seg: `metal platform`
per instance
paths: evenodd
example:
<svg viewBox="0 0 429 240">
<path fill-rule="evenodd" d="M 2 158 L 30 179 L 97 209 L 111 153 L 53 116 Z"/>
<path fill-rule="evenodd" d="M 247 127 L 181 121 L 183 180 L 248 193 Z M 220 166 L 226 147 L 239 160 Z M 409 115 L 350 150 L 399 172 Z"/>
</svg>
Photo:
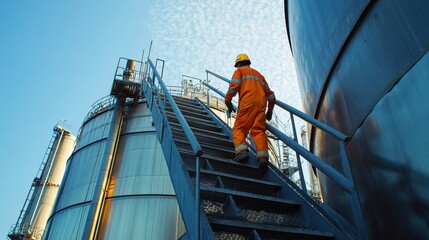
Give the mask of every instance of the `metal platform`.
<svg viewBox="0 0 429 240">
<path fill-rule="evenodd" d="M 115 79 L 113 82 L 112 88 L 110 94 L 114 96 L 121 97 L 138 98 L 140 93 L 141 85 L 140 83 L 129 81 Z"/>
</svg>

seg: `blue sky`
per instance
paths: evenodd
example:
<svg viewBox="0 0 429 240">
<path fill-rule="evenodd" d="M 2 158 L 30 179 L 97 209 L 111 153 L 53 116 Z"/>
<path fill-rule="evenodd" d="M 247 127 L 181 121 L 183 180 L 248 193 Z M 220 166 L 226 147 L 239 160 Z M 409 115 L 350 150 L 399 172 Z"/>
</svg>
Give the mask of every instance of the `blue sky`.
<svg viewBox="0 0 429 240">
<path fill-rule="evenodd" d="M 233 0 L 204 1 L 188 0 L 82 1 L 52 1 L 41 0 L 37 1 L 1 1 L 0 6 L 0 68 L 1 72 L 0 103 L 1 118 L 0 131 L 0 194 L 0 239 L 6 236 L 12 224 L 16 222 L 28 191 L 46 151 L 56 123 L 65 119 L 72 127 L 72 133 L 76 134 L 85 116 L 94 102 L 109 94 L 118 57 L 140 59 L 143 49 L 147 52 L 152 39 L 153 43 L 152 59 L 160 58 L 166 61 L 164 79 L 167 85 L 179 85 L 183 74 L 205 79 L 205 70 L 209 69 L 229 78 L 234 70 L 233 65 L 236 55 L 241 52 L 248 53 L 252 61 L 252 65 L 263 73 L 279 100 L 301 109 L 300 97 L 294 68 L 288 45 L 284 18 L 283 1 Z M 221 81 L 212 83 L 224 92 L 228 87 Z"/>
</svg>

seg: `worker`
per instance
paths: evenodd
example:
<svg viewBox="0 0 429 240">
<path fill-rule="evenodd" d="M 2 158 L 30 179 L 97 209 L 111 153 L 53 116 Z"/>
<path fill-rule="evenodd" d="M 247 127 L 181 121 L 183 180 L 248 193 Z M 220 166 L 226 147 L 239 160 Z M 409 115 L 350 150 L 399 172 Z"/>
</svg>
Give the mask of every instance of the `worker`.
<svg viewBox="0 0 429 240">
<path fill-rule="evenodd" d="M 256 70 L 250 67 L 251 62 L 247 54 L 241 53 L 236 58 L 234 67 L 237 68 L 234 73 L 230 82 L 229 88 L 226 94 L 225 103 L 228 109 L 229 114 L 234 110 L 231 102 L 233 97 L 238 93 L 239 95 L 239 102 L 237 116 L 232 131 L 233 140 L 235 148 L 235 156 L 234 161 L 241 163 L 247 162 L 249 158 L 246 140 L 249 130 L 256 146 L 256 153 L 260 168 L 267 168 L 269 159 L 266 129 L 266 120 L 271 121 L 273 110 L 276 98 L 273 91 L 271 91 L 264 77 Z M 268 101 L 268 110 L 267 108 Z"/>
</svg>

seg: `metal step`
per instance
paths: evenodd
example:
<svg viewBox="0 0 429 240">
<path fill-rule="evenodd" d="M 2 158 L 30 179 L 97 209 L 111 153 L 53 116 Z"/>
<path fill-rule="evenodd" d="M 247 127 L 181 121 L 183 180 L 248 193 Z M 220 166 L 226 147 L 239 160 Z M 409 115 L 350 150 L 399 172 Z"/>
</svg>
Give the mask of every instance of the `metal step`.
<svg viewBox="0 0 429 240">
<path fill-rule="evenodd" d="M 276 196 L 295 196 L 288 199 L 297 199 L 294 192 L 289 189 L 287 184 L 274 180 L 270 182 L 264 180 L 266 174 L 270 169 L 261 169 L 251 164 L 256 164 L 255 155 L 251 154 L 250 163 L 242 164 L 231 161 L 235 156 L 233 144 L 228 135 L 222 133 L 223 129 L 217 126 L 216 122 L 221 126 L 221 120 L 209 114 L 197 101 L 178 97 L 174 97 L 176 103 L 197 139 L 203 151 L 203 156 L 196 158 L 188 141 L 170 105 L 167 103 L 167 115 L 173 134 L 173 139 L 175 143 L 193 183 L 195 185 L 195 162 L 199 158 L 201 168 L 200 175 L 200 199 L 204 214 L 204 227 L 211 228 L 206 224 L 208 220 L 218 239 L 246 239 L 250 240 L 265 239 L 334 239 L 335 228 L 320 228 L 332 230 L 333 233 L 317 231 L 309 226 L 310 221 L 305 218 L 313 216 L 317 219 L 318 215 L 312 215 L 308 213 L 313 210 L 314 206 L 309 205 L 305 202 L 297 202 L 278 197 Z M 186 206 L 188 192 L 181 189 L 175 189 L 180 196 L 181 202 L 185 207 L 185 212 L 183 216 L 187 219 L 187 224 L 192 223 L 192 219 L 187 215 L 192 207 Z M 181 175 L 175 178 L 173 182 L 189 181 L 186 171 Z"/>
<path fill-rule="evenodd" d="M 182 110 L 182 109 L 186 111 L 192 111 L 203 112 L 204 108 L 196 102 L 194 102 L 194 104 L 190 105 L 192 104 L 182 103 L 177 103 L 176 101 L 176 105 Z M 171 107 L 170 103 L 167 103 L 167 108 L 171 108 Z"/>
<path fill-rule="evenodd" d="M 220 138 L 216 136 L 209 134 L 203 134 L 195 132 L 193 132 L 199 143 L 203 143 L 212 145 L 214 144 L 220 147 L 221 146 L 232 149 L 234 149 L 234 145 L 232 141 L 228 139 L 224 138 Z M 186 140 L 187 138 L 183 130 L 178 128 L 174 128 L 172 127 L 174 138 Z"/>
<path fill-rule="evenodd" d="M 203 129 L 198 128 L 191 126 L 190 127 L 191 129 L 194 134 L 209 135 L 214 136 L 218 138 L 222 138 L 228 141 L 229 140 L 229 136 L 223 133 L 215 131 L 210 131 Z M 170 125 L 174 131 L 175 130 L 180 129 L 180 131 L 183 131 L 181 125 L 177 123 L 171 122 L 170 121 Z"/>
<path fill-rule="evenodd" d="M 233 174 L 237 176 L 247 177 L 255 179 L 263 179 L 267 170 L 258 167 L 247 164 L 236 163 L 230 159 L 221 158 L 221 157 L 212 156 L 208 154 L 204 153 L 204 155 L 200 158 L 201 164 L 200 163 L 201 168 L 206 169 L 212 170 L 225 173 Z M 184 161 L 187 168 L 195 169 L 195 155 L 192 153 L 194 152 L 182 150 L 180 153 Z"/>
<path fill-rule="evenodd" d="M 281 185 L 270 182 L 251 178 L 243 177 L 231 174 L 210 170 L 206 170 L 202 169 L 200 172 L 201 181 L 200 181 L 202 185 L 215 187 L 222 186 L 222 188 L 239 191 L 269 196 L 276 196 L 281 187 Z M 195 180 L 195 176 L 196 174 L 195 169 L 188 169 L 193 181 Z"/>
<path fill-rule="evenodd" d="M 176 101 L 176 98 L 180 100 L 189 101 L 194 101 L 194 99 L 192 98 L 181 96 L 175 95 L 171 95 Z"/>
<path fill-rule="evenodd" d="M 194 114 L 190 115 L 182 112 L 183 115 L 186 121 L 194 122 L 203 123 L 210 125 L 216 125 L 211 118 L 209 119 L 201 117 L 196 114 Z M 176 117 L 176 115 L 172 112 L 166 112 L 167 116 Z M 190 123 L 187 124 L 191 125 Z"/>
<path fill-rule="evenodd" d="M 172 95 L 174 96 L 172 96 L 176 104 L 179 108 L 182 106 L 184 106 L 190 108 L 200 109 L 204 109 L 198 102 L 192 99 L 183 98 L 176 96 Z M 169 101 L 167 99 L 166 104 L 169 108 L 171 105 Z M 163 97 L 163 95 L 161 95 L 161 99 L 164 100 Z"/>
<path fill-rule="evenodd" d="M 176 104 L 190 105 L 197 104 L 199 105 L 197 101 L 194 99 L 187 98 L 183 98 L 176 96 L 172 96 Z"/>
<path fill-rule="evenodd" d="M 239 206 L 248 209 L 255 209 L 261 211 L 282 213 L 286 213 L 297 210 L 301 206 L 298 203 L 284 199 L 245 192 L 220 188 L 207 186 L 201 186 L 201 198 L 207 200 L 218 202 L 224 202 L 225 198 L 229 195 L 233 197 L 238 207 Z"/>
<path fill-rule="evenodd" d="M 188 116 L 204 120 L 208 121 L 212 121 L 212 117 L 208 115 L 207 114 L 207 113 L 201 110 L 195 109 L 193 110 L 189 109 L 189 110 L 182 107 L 179 107 L 179 108 L 181 112 L 184 116 L 185 118 Z M 174 113 L 173 109 L 169 106 L 167 106 L 166 109 L 166 111 L 171 113 L 174 114 Z"/>
<path fill-rule="evenodd" d="M 238 233 L 242 236 L 246 237 L 243 239 L 248 239 L 247 237 L 251 235 L 253 230 L 255 230 L 261 239 L 296 240 L 320 240 L 335 239 L 333 234 L 305 228 L 283 226 L 252 223 L 236 220 L 227 219 L 209 218 L 209 221 L 211 225 L 213 230 L 218 233 L 224 232 L 228 233 Z"/>
<path fill-rule="evenodd" d="M 207 130 L 209 131 L 220 132 L 223 130 L 219 127 L 213 122 L 209 120 L 205 120 L 189 116 L 184 116 L 185 119 L 190 127 L 198 128 Z M 166 112 L 168 119 L 170 122 L 179 123 L 179 122 L 175 114 L 174 113 Z"/>
<path fill-rule="evenodd" d="M 198 104 L 194 99 L 185 98 L 178 96 L 172 95 L 173 98 L 176 104 L 182 104 L 186 105 L 187 103 L 187 105 Z"/>
<path fill-rule="evenodd" d="M 235 151 L 232 149 L 223 147 L 219 147 L 215 145 L 200 143 L 203 152 L 213 156 L 216 156 L 229 159 L 233 159 L 235 156 Z M 187 139 L 174 138 L 175 143 L 179 150 L 179 151 L 184 150 L 192 150 L 191 146 Z"/>
<path fill-rule="evenodd" d="M 273 197 L 245 192 L 207 186 L 200 184 L 203 210 L 207 217 L 213 219 L 233 219 L 251 223 L 276 225 L 281 226 L 303 227 L 300 214 L 301 214 L 301 205 L 295 202 Z"/>
</svg>

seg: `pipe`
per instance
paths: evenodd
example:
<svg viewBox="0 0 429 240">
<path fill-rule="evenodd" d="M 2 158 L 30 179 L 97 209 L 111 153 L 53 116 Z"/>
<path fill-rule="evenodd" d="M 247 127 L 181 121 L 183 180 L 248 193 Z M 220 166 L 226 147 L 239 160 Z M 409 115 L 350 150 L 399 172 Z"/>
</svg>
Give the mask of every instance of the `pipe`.
<svg viewBox="0 0 429 240">
<path fill-rule="evenodd" d="M 82 237 L 83 240 L 95 239 L 99 220 L 102 207 L 104 205 L 105 195 L 107 191 L 108 184 L 110 177 L 110 172 L 112 165 L 113 167 L 114 158 L 120 133 L 123 117 L 123 110 L 125 103 L 125 98 L 116 97 L 116 102 L 115 107 L 112 114 L 112 120 L 108 136 L 106 140 L 106 147 L 100 167 L 92 199 L 91 204 Z"/>
</svg>

